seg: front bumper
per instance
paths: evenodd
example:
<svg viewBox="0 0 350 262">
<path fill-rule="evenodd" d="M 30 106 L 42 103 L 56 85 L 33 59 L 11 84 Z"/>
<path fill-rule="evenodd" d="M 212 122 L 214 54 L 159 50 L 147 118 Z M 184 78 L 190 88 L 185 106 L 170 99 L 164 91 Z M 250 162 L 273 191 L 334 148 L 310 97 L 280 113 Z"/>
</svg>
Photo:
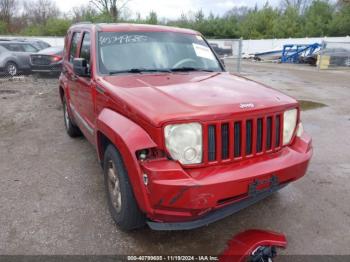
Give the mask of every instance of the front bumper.
<svg viewBox="0 0 350 262">
<path fill-rule="evenodd" d="M 278 152 L 228 164 L 217 165 L 208 167 L 188 169 L 183 169 L 180 164 L 170 160 L 146 161 L 141 164 L 143 173 L 148 176 L 148 183 L 146 189 L 149 204 L 152 208 L 152 212 L 147 212 L 148 223 L 151 228 L 157 230 L 183 230 L 197 228 L 219 220 L 261 200 L 284 187 L 289 183 L 305 175 L 312 153 L 311 139 L 305 133 L 300 137 L 295 138 L 293 145 L 284 148 Z"/>
<path fill-rule="evenodd" d="M 242 200 L 235 203 L 222 208 L 217 209 L 193 221 L 181 222 L 162 223 L 158 222 L 148 221 L 147 222 L 151 229 L 156 230 L 189 230 L 201 227 L 217 221 L 222 219 L 228 216 L 238 212 L 243 209 L 256 203 L 281 189 L 287 185 L 286 183 L 262 190 L 255 195 L 250 196 Z"/>
</svg>

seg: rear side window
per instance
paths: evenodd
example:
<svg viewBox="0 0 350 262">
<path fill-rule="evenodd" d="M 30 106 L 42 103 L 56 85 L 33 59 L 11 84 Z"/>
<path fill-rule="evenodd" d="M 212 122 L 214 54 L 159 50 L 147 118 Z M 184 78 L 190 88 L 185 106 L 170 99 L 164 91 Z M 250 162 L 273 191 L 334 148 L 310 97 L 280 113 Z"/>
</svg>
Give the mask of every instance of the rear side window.
<svg viewBox="0 0 350 262">
<path fill-rule="evenodd" d="M 25 52 L 36 52 L 39 50 L 37 49 L 33 46 L 29 44 L 23 44 L 22 46 Z"/>
<path fill-rule="evenodd" d="M 73 61 L 76 56 L 76 52 L 78 47 L 78 43 L 80 38 L 81 33 L 76 32 L 72 34 L 74 35 L 73 36 L 71 42 L 69 55 L 69 59 L 70 63 L 73 63 Z"/>
<path fill-rule="evenodd" d="M 15 52 L 23 52 L 23 50 L 19 44 L 4 44 L 1 46 L 3 46 L 10 51 Z"/>
<path fill-rule="evenodd" d="M 90 33 L 85 33 L 83 37 L 83 40 L 80 53 L 80 58 L 82 58 L 86 59 L 87 63 L 90 64 L 91 51 L 91 46 Z"/>
</svg>

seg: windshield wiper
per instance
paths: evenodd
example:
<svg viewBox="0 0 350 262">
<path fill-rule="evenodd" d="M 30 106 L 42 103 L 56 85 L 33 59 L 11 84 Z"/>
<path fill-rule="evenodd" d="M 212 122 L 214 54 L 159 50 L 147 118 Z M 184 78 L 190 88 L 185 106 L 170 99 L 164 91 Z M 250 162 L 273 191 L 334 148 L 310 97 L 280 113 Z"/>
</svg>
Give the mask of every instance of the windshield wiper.
<svg viewBox="0 0 350 262">
<path fill-rule="evenodd" d="M 194 71 L 209 72 L 215 72 L 215 71 L 208 69 L 201 68 L 187 67 L 182 67 L 178 68 L 175 68 L 169 69 L 173 72 L 185 72 Z"/>
<path fill-rule="evenodd" d="M 171 71 L 172 70 L 164 69 L 147 69 L 137 68 L 133 68 L 131 69 L 125 70 L 113 71 L 109 72 L 109 75 L 121 74 L 125 73 L 140 74 L 144 73 L 144 72 L 148 73 L 149 72 L 161 72 L 170 73 Z"/>
</svg>

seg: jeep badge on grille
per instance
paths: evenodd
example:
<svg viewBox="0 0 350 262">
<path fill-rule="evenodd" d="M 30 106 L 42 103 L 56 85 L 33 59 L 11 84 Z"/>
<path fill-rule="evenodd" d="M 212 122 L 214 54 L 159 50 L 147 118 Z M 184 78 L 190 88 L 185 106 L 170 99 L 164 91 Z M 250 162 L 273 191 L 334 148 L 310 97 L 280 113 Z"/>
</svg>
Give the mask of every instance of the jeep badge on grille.
<svg viewBox="0 0 350 262">
<path fill-rule="evenodd" d="M 241 109 L 253 108 L 256 106 L 252 103 L 241 103 L 240 106 Z"/>
</svg>

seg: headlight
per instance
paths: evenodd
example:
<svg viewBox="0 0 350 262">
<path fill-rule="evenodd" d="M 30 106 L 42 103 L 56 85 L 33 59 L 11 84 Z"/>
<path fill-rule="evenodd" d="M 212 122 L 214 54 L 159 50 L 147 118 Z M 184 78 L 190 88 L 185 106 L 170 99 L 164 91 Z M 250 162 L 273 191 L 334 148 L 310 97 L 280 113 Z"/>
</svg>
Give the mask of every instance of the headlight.
<svg viewBox="0 0 350 262">
<path fill-rule="evenodd" d="M 170 125 L 166 126 L 164 131 L 166 146 L 168 151 L 173 159 L 178 161 L 183 164 L 197 164 L 202 162 L 202 128 L 201 124 L 197 123 L 191 123 L 189 124 L 184 124 Z"/>
<path fill-rule="evenodd" d="M 296 127 L 297 119 L 297 109 L 293 109 L 285 112 L 284 113 L 284 120 L 283 139 L 283 145 L 285 145 L 289 144 L 291 140 Z"/>
</svg>

